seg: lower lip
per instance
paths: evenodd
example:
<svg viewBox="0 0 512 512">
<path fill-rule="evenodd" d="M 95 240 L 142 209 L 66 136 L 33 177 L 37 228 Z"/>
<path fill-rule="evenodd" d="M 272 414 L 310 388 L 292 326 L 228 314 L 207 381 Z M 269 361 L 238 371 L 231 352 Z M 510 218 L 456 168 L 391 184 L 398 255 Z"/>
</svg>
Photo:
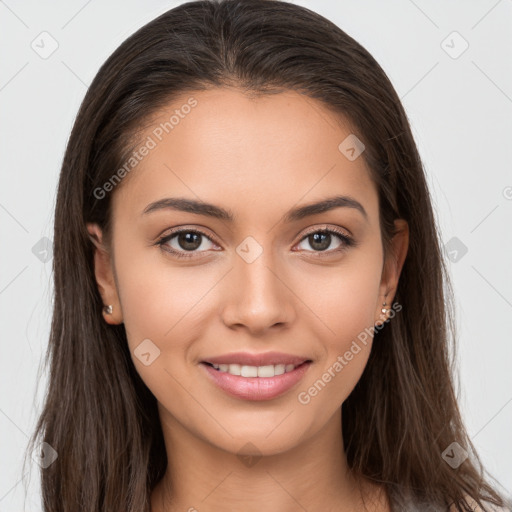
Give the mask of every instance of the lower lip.
<svg viewBox="0 0 512 512">
<path fill-rule="evenodd" d="M 202 362 L 200 366 L 204 368 L 209 376 L 213 379 L 214 383 L 227 393 L 241 399 L 257 401 L 269 400 L 277 397 L 288 391 L 301 380 L 311 364 L 311 362 L 306 362 L 289 372 L 273 377 L 246 377 L 236 376 L 226 372 L 221 372 Z"/>
</svg>

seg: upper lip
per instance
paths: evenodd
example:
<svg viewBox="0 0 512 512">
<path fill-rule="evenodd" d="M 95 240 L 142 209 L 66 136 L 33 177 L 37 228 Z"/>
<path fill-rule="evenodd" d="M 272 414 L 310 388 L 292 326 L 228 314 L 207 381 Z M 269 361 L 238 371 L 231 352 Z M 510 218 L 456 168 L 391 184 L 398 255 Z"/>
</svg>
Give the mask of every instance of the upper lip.
<svg viewBox="0 0 512 512">
<path fill-rule="evenodd" d="M 203 363 L 220 364 L 237 364 L 249 366 L 262 366 L 284 364 L 284 365 L 291 364 L 297 366 L 307 361 L 311 361 L 308 358 L 294 355 L 276 352 L 267 352 L 258 354 L 254 354 L 246 352 L 237 352 L 208 358 L 202 361 Z"/>
</svg>

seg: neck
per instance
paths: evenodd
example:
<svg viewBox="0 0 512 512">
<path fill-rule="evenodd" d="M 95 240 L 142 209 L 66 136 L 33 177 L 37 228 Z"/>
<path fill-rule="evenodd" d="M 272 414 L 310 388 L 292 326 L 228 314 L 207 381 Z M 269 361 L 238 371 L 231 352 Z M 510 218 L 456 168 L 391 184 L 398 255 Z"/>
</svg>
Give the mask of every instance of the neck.
<svg viewBox="0 0 512 512">
<path fill-rule="evenodd" d="M 341 412 L 335 413 L 322 430 L 292 449 L 284 452 L 270 455 L 251 455 L 248 447 L 236 453 L 225 451 L 194 435 L 165 411 L 160 409 L 168 462 L 166 473 L 155 488 L 151 496 L 151 512 L 197 511 L 206 512 L 243 508 L 244 512 L 295 512 L 299 510 L 335 510 L 347 512 L 361 511 L 363 489 L 368 490 L 370 486 L 368 480 L 363 483 L 353 476 L 347 465 L 341 432 Z M 384 496 L 380 496 L 380 505 L 384 507 Z M 380 511 L 388 508 L 373 508 Z"/>
</svg>

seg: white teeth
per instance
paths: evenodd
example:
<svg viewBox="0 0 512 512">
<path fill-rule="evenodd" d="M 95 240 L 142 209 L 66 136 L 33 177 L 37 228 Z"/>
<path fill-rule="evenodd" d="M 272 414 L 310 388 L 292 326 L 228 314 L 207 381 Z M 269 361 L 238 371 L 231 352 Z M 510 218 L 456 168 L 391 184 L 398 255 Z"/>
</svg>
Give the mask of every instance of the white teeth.
<svg viewBox="0 0 512 512">
<path fill-rule="evenodd" d="M 273 365 L 269 365 L 267 366 L 261 366 L 257 368 L 257 376 L 260 377 L 274 377 L 275 373 L 274 367 Z"/>
<path fill-rule="evenodd" d="M 283 364 L 260 366 L 252 366 L 236 364 L 211 364 L 214 368 L 222 372 L 226 372 L 236 376 L 249 377 L 272 377 L 284 374 L 286 372 L 292 371 L 296 366 L 292 364 L 285 365 Z"/>
<path fill-rule="evenodd" d="M 258 368 L 260 367 L 253 366 L 249 366 L 243 365 L 241 368 L 241 376 L 244 377 L 257 377 L 258 375 Z"/>
<path fill-rule="evenodd" d="M 285 373 L 285 365 L 281 364 L 274 366 L 274 376 L 276 375 L 280 375 Z"/>
<path fill-rule="evenodd" d="M 231 364 L 229 365 L 224 365 L 228 367 L 227 368 L 225 371 L 231 373 L 229 374 L 240 376 L 241 374 L 241 365 L 237 364 Z"/>
</svg>

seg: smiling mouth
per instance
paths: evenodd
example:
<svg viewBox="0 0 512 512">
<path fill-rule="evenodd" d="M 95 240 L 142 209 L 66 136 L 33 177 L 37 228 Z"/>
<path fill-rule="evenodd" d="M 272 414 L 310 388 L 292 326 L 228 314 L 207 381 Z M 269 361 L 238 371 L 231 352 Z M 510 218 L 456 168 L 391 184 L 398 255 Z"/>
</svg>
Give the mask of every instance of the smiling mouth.
<svg viewBox="0 0 512 512">
<path fill-rule="evenodd" d="M 304 365 L 313 361 L 307 360 L 299 364 L 282 364 L 259 366 L 255 366 L 236 364 L 215 364 L 207 362 L 202 363 L 209 366 L 220 372 L 228 373 L 235 376 L 239 376 L 248 378 L 261 377 L 265 378 L 279 376 L 291 372 Z"/>
</svg>

